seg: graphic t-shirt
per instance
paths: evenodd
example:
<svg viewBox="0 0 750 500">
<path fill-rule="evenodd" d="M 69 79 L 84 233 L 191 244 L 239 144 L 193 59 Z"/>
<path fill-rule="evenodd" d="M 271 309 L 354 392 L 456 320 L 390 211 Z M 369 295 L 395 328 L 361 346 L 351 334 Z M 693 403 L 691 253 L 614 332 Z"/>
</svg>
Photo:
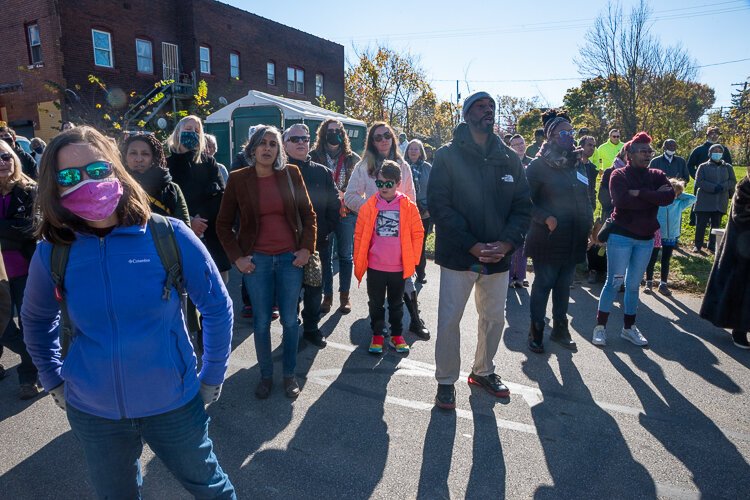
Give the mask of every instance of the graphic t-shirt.
<svg viewBox="0 0 750 500">
<path fill-rule="evenodd" d="M 376 207 L 378 211 L 368 256 L 368 267 L 376 270 L 388 272 L 399 272 L 403 271 L 401 248 L 400 219 L 400 198 L 404 196 L 400 193 L 390 202 L 383 200 L 378 192 Z"/>
</svg>

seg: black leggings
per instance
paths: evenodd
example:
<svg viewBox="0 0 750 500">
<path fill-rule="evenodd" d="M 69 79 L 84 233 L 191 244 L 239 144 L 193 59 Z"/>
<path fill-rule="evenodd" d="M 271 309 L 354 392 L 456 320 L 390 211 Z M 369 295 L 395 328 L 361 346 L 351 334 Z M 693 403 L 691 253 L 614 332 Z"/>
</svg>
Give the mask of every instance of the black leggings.
<svg viewBox="0 0 750 500">
<path fill-rule="evenodd" d="M 670 262 L 674 248 L 673 246 L 664 246 L 663 248 L 655 247 L 652 252 L 651 257 L 646 270 L 646 279 L 651 282 L 653 279 L 655 265 L 658 259 L 660 250 L 662 251 L 661 262 L 661 281 L 666 283 L 668 278 L 669 272 Z"/>
<path fill-rule="evenodd" d="M 403 327 L 402 328 L 404 302 L 403 298 L 405 285 L 405 281 L 403 277 L 403 272 L 386 272 L 367 268 L 367 289 L 369 310 L 372 330 L 378 334 L 382 334 L 385 317 L 385 303 L 387 298 L 389 319 L 391 335 L 396 336 L 402 335 Z"/>
</svg>

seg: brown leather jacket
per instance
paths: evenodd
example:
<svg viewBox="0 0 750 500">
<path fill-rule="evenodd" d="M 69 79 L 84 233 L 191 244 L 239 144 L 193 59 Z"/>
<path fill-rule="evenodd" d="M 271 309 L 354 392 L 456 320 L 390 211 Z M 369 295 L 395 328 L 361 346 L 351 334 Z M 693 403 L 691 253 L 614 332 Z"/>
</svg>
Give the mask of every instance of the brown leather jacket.
<svg viewBox="0 0 750 500">
<path fill-rule="evenodd" d="M 259 219 L 257 171 L 254 167 L 245 167 L 230 173 L 216 221 L 216 233 L 229 259 L 233 263 L 239 258 L 253 253 L 259 229 Z M 293 165 L 287 165 L 283 171 L 273 171 L 283 199 L 286 219 L 295 233 L 297 249 L 305 248 L 314 253 L 317 227 L 315 214 L 299 169 Z M 289 185 L 287 170 L 291 178 L 295 191 L 293 198 Z M 302 223 L 302 229 L 298 228 L 297 209 Z M 239 219 L 239 229 L 235 231 L 234 226 Z"/>
</svg>

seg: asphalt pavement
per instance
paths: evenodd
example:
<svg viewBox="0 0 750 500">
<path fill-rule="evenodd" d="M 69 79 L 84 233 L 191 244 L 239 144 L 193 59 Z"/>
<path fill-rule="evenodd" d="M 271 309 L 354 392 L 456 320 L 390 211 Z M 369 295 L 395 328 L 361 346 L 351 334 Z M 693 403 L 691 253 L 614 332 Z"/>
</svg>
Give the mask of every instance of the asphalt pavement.
<svg viewBox="0 0 750 500">
<path fill-rule="evenodd" d="M 571 353 L 546 339 L 546 354 L 532 354 L 526 347 L 529 295 L 526 289 L 508 290 L 506 330 L 495 360 L 498 372 L 511 389 L 510 399 L 500 400 L 465 383 L 476 345 L 477 312 L 470 298 L 462 324 L 462 377 L 457 386 L 457 411 L 450 412 L 434 409 L 434 332 L 437 323 L 439 268 L 431 262 L 419 302 L 433 339 L 426 342 L 408 334 L 411 351 L 407 357 L 391 350 L 379 357 L 367 353 L 370 337 L 365 286 L 352 288 L 352 314 L 329 313 L 321 321 L 321 329 L 328 335 L 329 347 L 320 350 L 308 344 L 300 351 L 297 371 L 303 391 L 296 402 L 283 397 L 279 348 L 274 351 L 276 382 L 271 398 L 261 402 L 252 396 L 259 374 L 254 352 L 251 320 L 236 316 L 231 360 L 221 399 L 209 408 L 211 436 L 221 464 L 236 487 L 240 498 L 316 499 L 403 498 L 551 499 L 566 498 L 747 498 L 750 487 L 750 352 L 735 348 L 729 335 L 697 317 L 701 297 L 675 293 L 674 297 L 642 296 L 637 323 L 651 345 L 644 350 L 618 337 L 623 318 L 618 301 L 609 321 L 607 346 L 599 349 L 590 343 L 600 285 L 577 284 L 571 292 L 570 323 L 579 351 Z M 81 452 L 63 414 L 46 395 L 31 401 L 19 401 L 15 368 L 19 358 L 6 350 L 2 360 L 10 375 L 0 382 L 0 499 L 93 498 Z M 166 499 L 190 497 L 147 447 L 143 453 L 144 497 Z M 239 305 L 239 278 L 235 273 L 228 286 Z M 279 347 L 281 325 L 273 323 L 274 346 Z"/>
</svg>

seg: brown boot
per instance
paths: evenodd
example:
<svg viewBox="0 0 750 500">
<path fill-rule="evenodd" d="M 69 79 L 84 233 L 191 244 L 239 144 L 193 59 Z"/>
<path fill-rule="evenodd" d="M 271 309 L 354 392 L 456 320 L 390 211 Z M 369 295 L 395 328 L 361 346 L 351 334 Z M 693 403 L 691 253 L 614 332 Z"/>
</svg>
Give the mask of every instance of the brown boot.
<svg viewBox="0 0 750 500">
<path fill-rule="evenodd" d="M 328 314 L 330 311 L 332 307 L 333 296 L 331 295 L 324 295 L 324 297 L 320 307 L 320 313 L 323 314 Z"/>
<path fill-rule="evenodd" d="M 351 303 L 349 297 L 349 292 L 340 292 L 340 304 L 339 311 L 343 314 L 349 314 L 352 308 Z"/>
</svg>

